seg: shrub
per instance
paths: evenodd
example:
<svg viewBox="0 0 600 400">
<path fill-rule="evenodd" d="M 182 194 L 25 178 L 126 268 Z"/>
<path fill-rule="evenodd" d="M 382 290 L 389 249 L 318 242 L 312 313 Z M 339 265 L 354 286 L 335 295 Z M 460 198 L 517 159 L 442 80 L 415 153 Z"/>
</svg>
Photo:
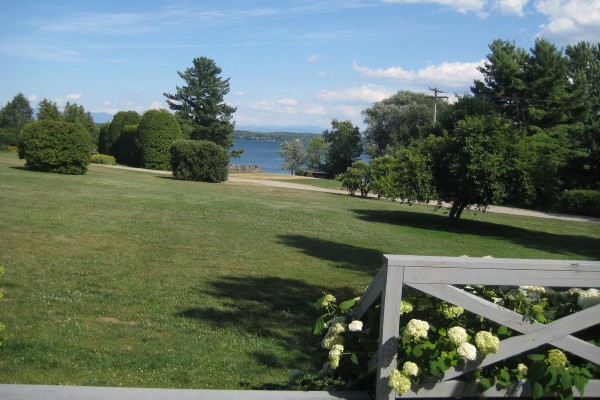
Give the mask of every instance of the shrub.
<svg viewBox="0 0 600 400">
<path fill-rule="evenodd" d="M 361 197 L 367 197 L 370 190 L 370 169 L 368 164 L 363 161 L 356 161 L 348 168 L 346 172 L 338 175 L 336 179 L 340 180 L 342 183 L 342 187 L 347 189 L 350 195 L 354 196 L 357 190 L 360 191 Z"/>
<path fill-rule="evenodd" d="M 138 125 L 125 125 L 122 129 L 117 143 L 118 151 L 119 163 L 136 167 L 141 166 L 141 152 L 139 140 L 139 132 Z"/>
<path fill-rule="evenodd" d="M 116 165 L 116 158 L 110 155 L 100 154 L 92 154 L 90 158 L 90 162 L 94 164 L 115 165 Z"/>
<path fill-rule="evenodd" d="M 19 147 L 10 145 L 5 144 L 0 144 L 0 151 L 7 152 L 17 152 Z"/>
<path fill-rule="evenodd" d="M 0 145 L 4 145 L 17 146 L 18 142 L 18 138 L 19 130 L 18 128 L 0 128 Z"/>
<path fill-rule="evenodd" d="M 209 182 L 222 182 L 227 180 L 228 168 L 228 155 L 226 150 L 222 147 L 209 141 L 180 140 L 173 143 L 170 150 L 171 154 L 171 169 L 175 178 L 185 180 L 189 180 Z"/>
<path fill-rule="evenodd" d="M 125 126 L 130 125 L 136 125 L 140 123 L 140 117 L 138 113 L 134 111 L 121 111 L 114 115 L 113 119 L 107 129 L 101 127 L 99 141 L 99 153 L 108 154 L 115 156 L 120 162 L 119 147 L 119 139 Z"/>
<path fill-rule="evenodd" d="M 69 123 L 64 121 L 44 120 L 30 123 L 21 131 L 19 138 L 19 157 L 26 160 L 26 166 L 35 170 L 68 174 L 84 174 L 90 161 L 91 146 L 88 132 L 82 125 Z"/>
<path fill-rule="evenodd" d="M 182 139 L 182 132 L 176 117 L 165 110 L 148 110 L 142 117 L 138 130 L 138 134 L 140 149 L 140 165 L 144 168 L 162 170 L 169 169 L 170 163 L 170 150 L 171 146 L 175 140 Z"/>
<path fill-rule="evenodd" d="M 571 190 L 566 192 L 565 192 L 560 201 L 560 212 L 591 216 L 600 217 L 600 191 L 594 190 Z"/>
</svg>

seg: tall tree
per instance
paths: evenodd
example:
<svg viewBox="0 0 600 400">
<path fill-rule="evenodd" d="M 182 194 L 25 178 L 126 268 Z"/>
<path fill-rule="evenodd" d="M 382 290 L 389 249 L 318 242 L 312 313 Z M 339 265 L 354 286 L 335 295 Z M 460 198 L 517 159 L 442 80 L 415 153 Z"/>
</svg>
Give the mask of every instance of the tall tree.
<svg viewBox="0 0 600 400">
<path fill-rule="evenodd" d="M 100 153 L 112 155 L 116 157 L 119 162 L 122 157 L 119 153 L 119 143 L 123 128 L 127 125 L 139 125 L 141 117 L 136 111 L 119 111 L 114 116 L 107 131 L 100 132 L 103 133 L 99 138 L 99 149 Z"/>
<path fill-rule="evenodd" d="M 84 126 L 90 137 L 91 142 L 93 147 L 97 147 L 98 143 L 99 129 L 94 121 L 91 113 L 86 111 L 83 106 L 75 103 L 66 102 L 62 115 L 65 121 L 72 123 L 80 124 Z"/>
<path fill-rule="evenodd" d="M 307 167 L 317 169 L 323 167 L 326 159 L 328 147 L 321 135 L 318 135 L 311 138 L 307 146 L 305 151 L 306 157 L 306 163 Z"/>
<path fill-rule="evenodd" d="M 330 174 L 335 176 L 346 171 L 346 169 L 359 159 L 363 151 L 360 129 L 353 125 L 351 121 L 339 121 L 335 119 L 332 122 L 332 130 L 327 130 L 323 132 L 323 140 L 329 145 L 328 150 L 326 164 Z"/>
<path fill-rule="evenodd" d="M 38 103 L 38 107 L 37 120 L 41 121 L 44 120 L 54 120 L 58 121 L 62 119 L 62 116 L 58 108 L 57 103 L 50 100 L 44 99 Z"/>
<path fill-rule="evenodd" d="M 33 121 L 33 111 L 28 100 L 20 91 L 19 93 L 0 110 L 0 128 L 15 128 L 19 130 L 24 127 L 28 123 Z"/>
<path fill-rule="evenodd" d="M 367 153 L 373 157 L 381 156 L 391 149 L 399 145 L 404 147 L 413 139 L 421 136 L 424 127 L 430 126 L 433 121 L 434 98 L 421 93 L 406 91 L 400 91 L 391 97 L 375 103 L 369 108 L 362 112 L 366 126 L 365 134 L 367 145 Z M 443 115 L 447 107 L 446 102 L 438 102 L 438 115 Z"/>
<path fill-rule="evenodd" d="M 496 104 L 498 111 L 520 124 L 525 124 L 527 105 L 525 101 L 525 94 L 528 87 L 527 84 L 526 69 L 529 62 L 529 55 L 526 50 L 520 48 L 513 42 L 497 39 L 489 46 L 491 53 L 487 55 L 487 60 L 479 70 L 483 75 L 484 81 L 476 80 L 471 89 L 475 96 L 484 98 Z"/>
<path fill-rule="evenodd" d="M 298 168 L 304 164 L 305 156 L 304 149 L 302 143 L 299 139 L 284 141 L 281 146 L 279 152 L 283 159 L 282 169 L 289 170 L 292 175 L 294 175 L 297 168 Z"/>
<path fill-rule="evenodd" d="M 185 82 L 184 86 L 177 86 L 175 94 L 164 93 L 170 108 L 175 111 L 181 119 L 191 121 L 192 126 L 190 134 L 190 138 L 194 140 L 209 140 L 227 149 L 233 146 L 233 136 L 234 124 L 231 120 L 236 108 L 227 105 L 224 100 L 230 89 L 229 78 L 225 79 L 220 77 L 222 71 L 213 60 L 205 57 L 201 57 L 193 59 L 193 66 L 178 74 Z"/>
</svg>

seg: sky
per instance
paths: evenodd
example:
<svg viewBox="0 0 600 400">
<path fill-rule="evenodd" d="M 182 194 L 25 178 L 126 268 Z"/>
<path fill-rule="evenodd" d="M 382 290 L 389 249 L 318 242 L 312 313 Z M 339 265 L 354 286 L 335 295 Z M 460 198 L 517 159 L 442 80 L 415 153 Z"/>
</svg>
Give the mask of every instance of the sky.
<svg viewBox="0 0 600 400">
<path fill-rule="evenodd" d="M 83 105 L 87 111 L 113 113 L 128 110 L 143 112 L 152 108 L 168 108 L 163 93 L 173 93 L 185 83 L 176 73 L 191 67 L 194 57 L 212 58 L 222 70 L 221 77 L 230 79 L 230 92 L 224 101 L 237 108 L 234 119 L 238 128 L 257 126 L 309 126 L 324 130 L 330 128 L 332 119 L 349 120 L 363 129 L 363 110 L 401 90 L 430 93 L 429 88 L 439 88 L 452 96 L 467 93 L 474 80 L 481 77 L 477 69 L 485 60 L 493 39 L 513 40 L 519 47 L 530 49 L 539 36 L 551 41 L 560 48 L 582 41 L 600 44 L 600 0 L 298 0 L 294 1 L 240 0 L 159 0 L 128 1 L 0 0 L 0 105 L 4 105 L 21 91 L 35 108 L 44 97 L 62 106 L 68 101 Z"/>
</svg>

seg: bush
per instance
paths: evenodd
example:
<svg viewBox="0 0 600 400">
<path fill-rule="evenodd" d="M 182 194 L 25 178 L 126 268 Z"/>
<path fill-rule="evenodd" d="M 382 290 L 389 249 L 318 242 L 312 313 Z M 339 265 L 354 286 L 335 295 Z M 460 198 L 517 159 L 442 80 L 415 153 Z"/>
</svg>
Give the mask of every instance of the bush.
<svg viewBox="0 0 600 400">
<path fill-rule="evenodd" d="M 170 148 L 174 141 L 182 138 L 182 132 L 176 117 L 165 110 L 148 110 L 142 117 L 138 130 L 138 135 L 140 150 L 140 163 L 141 167 L 149 169 L 164 170 L 169 169 L 170 163 Z"/>
<path fill-rule="evenodd" d="M 368 164 L 363 161 L 356 161 L 348 168 L 346 172 L 338 175 L 336 179 L 342 181 L 342 187 L 348 190 L 350 195 L 354 196 L 357 190 L 360 191 L 361 197 L 367 197 L 370 190 L 370 169 Z"/>
<path fill-rule="evenodd" d="M 0 151 L 5 152 L 18 152 L 18 148 L 19 147 L 10 145 L 4 144 L 0 144 Z"/>
<path fill-rule="evenodd" d="M 600 217 L 600 191 L 594 190 L 571 190 L 566 192 L 565 192 L 560 201 L 560 211 L 566 213 L 591 216 Z"/>
<path fill-rule="evenodd" d="M 26 160 L 26 166 L 35 170 L 68 174 L 84 174 L 90 161 L 91 146 L 88 132 L 82 125 L 69 123 L 64 121 L 44 120 L 30 123 L 21 131 L 19 138 L 19 157 Z"/>
<path fill-rule="evenodd" d="M 141 166 L 141 152 L 139 140 L 139 134 L 138 125 L 125 125 L 122 129 L 117 143 L 119 163 L 136 167 Z"/>
<path fill-rule="evenodd" d="M 99 137 L 99 153 L 114 155 L 120 163 L 119 146 L 119 140 L 124 127 L 128 125 L 136 125 L 140 123 L 140 117 L 138 113 L 134 111 L 121 111 L 114 115 L 114 117 L 107 129 L 101 126 Z"/>
<path fill-rule="evenodd" d="M 210 141 L 179 140 L 172 144 L 170 151 L 171 153 L 171 169 L 175 178 L 185 180 L 189 180 L 209 182 L 222 182 L 227 180 L 229 158 L 226 150 L 222 147 Z"/>
<path fill-rule="evenodd" d="M 0 145 L 2 145 L 17 146 L 18 142 L 19 129 L 17 128 L 0 128 Z"/>
<path fill-rule="evenodd" d="M 110 155 L 100 154 L 92 154 L 90 158 L 90 162 L 94 164 L 115 165 L 116 165 L 116 158 Z"/>
</svg>

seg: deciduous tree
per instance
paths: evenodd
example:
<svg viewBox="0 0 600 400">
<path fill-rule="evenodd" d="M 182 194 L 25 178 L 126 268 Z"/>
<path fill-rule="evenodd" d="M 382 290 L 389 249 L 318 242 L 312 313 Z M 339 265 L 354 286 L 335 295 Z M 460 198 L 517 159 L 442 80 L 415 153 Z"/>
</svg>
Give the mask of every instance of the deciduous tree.
<svg viewBox="0 0 600 400">
<path fill-rule="evenodd" d="M 361 136 L 359 128 L 353 125 L 351 121 L 339 121 L 334 119 L 332 122 L 332 129 L 323 132 L 323 139 L 328 145 L 328 150 L 326 163 L 328 171 L 331 175 L 335 176 L 346 171 L 346 169 L 359 159 L 363 151 Z"/>
<path fill-rule="evenodd" d="M 282 169 L 289 170 L 292 175 L 294 175 L 297 168 L 303 165 L 305 160 L 305 156 L 304 149 L 302 143 L 299 139 L 288 141 L 284 141 L 281 146 L 279 152 L 283 159 Z"/>
</svg>

